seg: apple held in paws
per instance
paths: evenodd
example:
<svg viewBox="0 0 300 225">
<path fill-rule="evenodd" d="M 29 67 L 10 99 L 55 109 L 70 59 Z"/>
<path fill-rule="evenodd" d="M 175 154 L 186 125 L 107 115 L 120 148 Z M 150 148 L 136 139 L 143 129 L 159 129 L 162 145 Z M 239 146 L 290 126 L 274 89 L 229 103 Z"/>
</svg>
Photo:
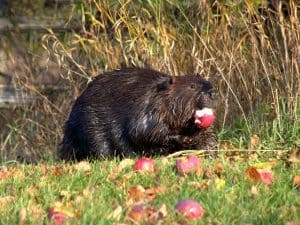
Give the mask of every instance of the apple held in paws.
<svg viewBox="0 0 300 225">
<path fill-rule="evenodd" d="M 214 123 L 215 119 L 215 112 L 210 108 L 204 108 L 200 110 L 196 110 L 195 115 L 194 113 L 195 123 L 198 127 L 206 128 L 210 126 Z"/>
</svg>

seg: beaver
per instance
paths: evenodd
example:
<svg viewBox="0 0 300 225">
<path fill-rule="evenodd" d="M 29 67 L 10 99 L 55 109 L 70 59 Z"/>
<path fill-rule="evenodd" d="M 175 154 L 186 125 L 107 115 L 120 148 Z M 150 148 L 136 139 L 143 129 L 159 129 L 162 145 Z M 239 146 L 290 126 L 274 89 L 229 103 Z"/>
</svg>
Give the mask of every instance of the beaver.
<svg viewBox="0 0 300 225">
<path fill-rule="evenodd" d="M 212 125 L 203 127 L 199 126 L 199 120 L 194 118 L 197 111 L 205 108 L 215 110 L 214 91 L 212 84 L 198 75 L 172 76 L 152 69 L 140 68 L 126 68 L 110 72 L 106 72 L 94 78 L 76 100 L 69 115 L 64 127 L 64 135 L 61 148 L 59 152 L 59 157 L 64 160 L 81 160 L 89 158 L 104 158 L 117 156 L 126 157 L 137 155 L 149 156 L 154 155 L 163 155 L 186 149 L 217 149 L 217 143 L 216 134 Z"/>
</svg>

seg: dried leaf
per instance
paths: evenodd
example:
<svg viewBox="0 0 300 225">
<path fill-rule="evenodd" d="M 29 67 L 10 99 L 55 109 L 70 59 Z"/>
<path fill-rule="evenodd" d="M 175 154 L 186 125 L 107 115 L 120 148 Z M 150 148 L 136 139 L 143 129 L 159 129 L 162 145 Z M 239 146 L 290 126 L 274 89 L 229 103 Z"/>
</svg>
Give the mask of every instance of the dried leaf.
<svg viewBox="0 0 300 225">
<path fill-rule="evenodd" d="M 94 198 L 93 197 L 93 193 L 94 191 L 93 187 L 92 189 L 87 187 L 87 188 L 84 189 L 82 193 L 83 197 L 90 199 Z"/>
<path fill-rule="evenodd" d="M 134 160 L 132 159 L 126 158 L 128 159 L 123 159 L 119 164 L 117 167 L 117 171 L 119 171 L 119 172 L 126 168 L 131 167 L 132 167 L 133 163 L 134 165 Z"/>
<path fill-rule="evenodd" d="M 161 194 L 164 193 L 165 190 L 164 189 L 160 187 L 155 187 L 157 188 L 152 188 L 146 189 L 145 194 L 146 192 L 146 199 L 149 201 L 155 200 L 153 199 L 155 198 L 157 194 Z"/>
<path fill-rule="evenodd" d="M 120 175 L 118 174 L 111 173 L 107 178 L 109 180 L 112 182 L 113 182 L 119 187 L 123 187 L 127 186 L 128 181 L 134 174 L 134 172 L 133 171 L 129 171 L 128 173 Z"/>
<path fill-rule="evenodd" d="M 295 164 L 299 164 L 300 162 L 300 151 L 293 151 L 290 156 L 288 160 L 290 163 Z"/>
<path fill-rule="evenodd" d="M 48 171 L 48 169 L 46 165 L 44 164 L 40 164 L 40 167 L 42 175 L 43 176 L 47 175 Z"/>
<path fill-rule="evenodd" d="M 0 180 L 3 180 L 8 179 L 8 178 L 13 176 L 19 178 L 17 179 L 21 179 L 25 177 L 24 172 L 18 168 L 13 169 L 9 170 L 8 171 L 7 167 L 1 167 L 0 176 Z"/>
<path fill-rule="evenodd" d="M 212 169 L 208 168 L 209 169 L 206 169 L 204 173 L 204 177 L 209 179 L 213 177 L 214 173 Z"/>
<path fill-rule="evenodd" d="M 61 166 L 53 166 L 51 169 L 52 175 L 57 176 L 61 176 L 63 173 L 63 167 Z"/>
<path fill-rule="evenodd" d="M 164 192 L 164 189 L 160 187 L 145 189 L 140 185 L 138 185 L 130 188 L 129 187 L 127 198 L 127 205 L 130 205 L 137 202 L 146 202 L 153 201 L 157 194 L 160 194 Z"/>
<path fill-rule="evenodd" d="M 261 181 L 261 176 L 260 174 L 255 167 L 249 166 L 251 167 L 248 167 L 246 171 L 246 175 L 248 175 L 248 177 L 255 181 Z"/>
<path fill-rule="evenodd" d="M 208 189 L 211 182 L 206 181 L 208 180 L 203 180 L 200 184 L 200 182 L 193 181 L 195 182 L 193 182 L 188 183 L 193 186 L 194 186 L 200 190 L 206 190 Z"/>
<path fill-rule="evenodd" d="M 4 209 L 10 205 L 15 199 L 15 197 L 13 196 L 1 196 L 0 199 L 0 210 Z"/>
<path fill-rule="evenodd" d="M 133 220 L 134 222 L 139 221 L 144 221 L 146 218 L 147 217 L 146 206 L 142 204 L 136 204 L 138 205 L 134 205 L 131 207 L 129 215 L 128 214 L 129 219 Z"/>
<path fill-rule="evenodd" d="M 91 172 L 91 166 L 89 162 L 86 161 L 82 161 L 74 165 L 74 169 L 78 171 L 86 172 L 87 173 Z"/>
<path fill-rule="evenodd" d="M 250 190 L 250 194 L 255 195 L 255 196 L 258 195 L 259 192 L 256 186 L 251 186 Z"/>
<path fill-rule="evenodd" d="M 270 169 L 277 165 L 278 162 L 275 160 L 267 162 L 262 162 L 256 163 L 252 166 L 258 169 Z"/>
<path fill-rule="evenodd" d="M 300 188 L 300 175 L 296 175 L 293 180 L 293 184 L 296 188 Z"/>
<path fill-rule="evenodd" d="M 114 212 L 111 212 L 108 216 L 109 220 L 110 219 L 120 220 L 120 219 L 122 215 L 123 210 L 121 206 L 120 205 L 116 207 L 113 211 Z"/>
<path fill-rule="evenodd" d="M 29 194 L 32 198 L 36 197 L 39 191 L 36 185 L 32 185 L 26 189 L 26 192 L 29 193 Z"/>
<path fill-rule="evenodd" d="M 257 135 L 255 134 L 251 136 L 250 139 L 250 148 L 253 149 L 257 148 L 260 142 L 260 137 Z"/>
<path fill-rule="evenodd" d="M 216 163 L 215 161 L 214 168 L 214 172 L 219 175 L 223 172 L 224 172 L 225 168 L 222 162 L 218 161 Z"/>
<path fill-rule="evenodd" d="M 134 186 L 130 188 L 129 188 L 127 197 L 129 198 L 127 199 L 131 199 L 135 201 L 138 201 L 144 198 L 145 196 L 145 189 L 140 185 L 136 185 L 138 186 Z"/>
<path fill-rule="evenodd" d="M 25 207 L 22 207 L 19 213 L 19 224 L 24 225 L 22 224 L 26 224 L 27 211 Z"/>
<path fill-rule="evenodd" d="M 220 190 L 224 189 L 226 182 L 225 180 L 218 178 L 217 177 L 214 181 L 216 189 L 219 190 Z"/>
<path fill-rule="evenodd" d="M 223 140 L 222 142 L 221 140 L 220 149 L 229 150 L 239 150 L 239 148 L 234 145 L 230 140 Z"/>
<path fill-rule="evenodd" d="M 168 213 L 167 211 L 167 207 L 166 204 L 163 204 L 158 210 L 157 212 L 161 215 L 162 218 L 166 217 Z"/>
<path fill-rule="evenodd" d="M 285 224 L 288 225 L 300 225 L 300 220 L 298 221 L 289 221 Z"/>
<path fill-rule="evenodd" d="M 44 217 L 44 210 L 43 206 L 36 204 L 31 204 L 27 207 L 27 211 L 35 221 L 40 221 L 42 217 L 43 215 Z"/>
<path fill-rule="evenodd" d="M 10 171 L 1 171 L 0 174 L 0 180 L 2 180 L 6 179 L 12 175 L 13 173 Z"/>
<path fill-rule="evenodd" d="M 168 212 L 167 214 L 167 209 L 166 204 L 164 204 L 157 210 L 156 211 L 153 207 L 149 207 L 147 211 L 149 214 L 150 212 L 149 220 L 150 224 L 159 224 L 160 221 L 167 216 Z"/>
</svg>

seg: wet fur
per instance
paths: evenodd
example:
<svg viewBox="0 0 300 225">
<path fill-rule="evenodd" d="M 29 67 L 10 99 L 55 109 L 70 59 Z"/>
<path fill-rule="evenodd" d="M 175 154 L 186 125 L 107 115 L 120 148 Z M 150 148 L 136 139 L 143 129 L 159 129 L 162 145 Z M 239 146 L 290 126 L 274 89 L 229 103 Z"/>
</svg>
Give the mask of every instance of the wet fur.
<svg viewBox="0 0 300 225">
<path fill-rule="evenodd" d="M 172 77 L 154 70 L 148 69 L 131 68 L 118 70 L 100 75 L 92 81 L 78 98 L 74 104 L 68 119 L 65 124 L 64 131 L 63 145 L 59 153 L 60 158 L 66 160 L 81 160 L 86 158 L 119 156 L 167 154 L 176 151 L 186 149 L 216 149 L 216 135 L 212 127 L 208 128 L 199 128 L 195 126 L 193 115 L 196 109 L 207 107 L 214 108 L 213 89 L 210 83 L 199 76 L 190 76 Z"/>
</svg>

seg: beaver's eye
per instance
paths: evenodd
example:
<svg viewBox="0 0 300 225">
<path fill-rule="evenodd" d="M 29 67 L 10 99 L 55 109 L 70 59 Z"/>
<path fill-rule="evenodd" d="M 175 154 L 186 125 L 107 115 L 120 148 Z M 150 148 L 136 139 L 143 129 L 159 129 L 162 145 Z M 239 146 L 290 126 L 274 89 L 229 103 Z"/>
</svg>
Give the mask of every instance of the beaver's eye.
<svg viewBox="0 0 300 225">
<path fill-rule="evenodd" d="M 202 92 L 196 99 L 197 104 L 201 104 L 203 100 L 203 97 Z"/>
<path fill-rule="evenodd" d="M 191 86 L 191 89 L 195 89 L 196 87 L 196 85 L 195 84 L 191 84 L 190 88 Z"/>
</svg>

